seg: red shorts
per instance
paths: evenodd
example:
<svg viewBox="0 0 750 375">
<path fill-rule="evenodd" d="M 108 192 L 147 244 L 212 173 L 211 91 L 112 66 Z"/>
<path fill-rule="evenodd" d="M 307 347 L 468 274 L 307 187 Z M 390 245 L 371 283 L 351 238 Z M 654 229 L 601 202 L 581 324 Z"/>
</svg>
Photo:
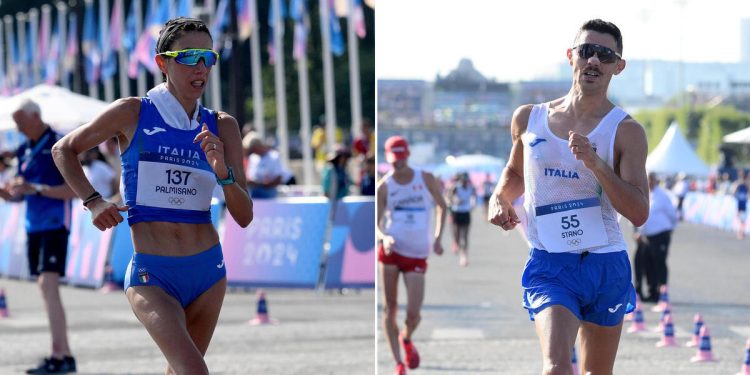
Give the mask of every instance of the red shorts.
<svg viewBox="0 0 750 375">
<path fill-rule="evenodd" d="M 388 255 L 386 255 L 382 243 L 378 247 L 378 261 L 387 265 L 395 265 L 403 273 L 412 272 L 424 274 L 427 269 L 427 263 L 425 258 L 412 258 L 403 256 L 393 251 Z"/>
</svg>

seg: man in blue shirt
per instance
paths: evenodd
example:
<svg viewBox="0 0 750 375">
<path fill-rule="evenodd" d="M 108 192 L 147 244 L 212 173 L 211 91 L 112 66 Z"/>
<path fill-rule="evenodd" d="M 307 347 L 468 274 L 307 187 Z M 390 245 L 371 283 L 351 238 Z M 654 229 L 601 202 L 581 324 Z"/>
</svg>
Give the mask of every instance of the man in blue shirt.
<svg viewBox="0 0 750 375">
<path fill-rule="evenodd" d="M 0 198 L 12 201 L 26 200 L 26 209 L 27 253 L 30 273 L 37 276 L 47 312 L 52 339 L 51 355 L 43 360 L 37 368 L 28 369 L 27 374 L 67 373 L 76 371 L 76 364 L 69 348 L 65 314 L 59 291 L 59 279 L 64 276 L 71 214 L 70 199 L 75 195 L 64 181 L 53 161 L 51 149 L 60 136 L 42 121 L 39 105 L 30 100 L 24 100 L 13 114 L 13 118 L 20 132 L 26 136 L 27 141 L 17 149 L 18 169 L 16 179 L 0 189 Z"/>
</svg>

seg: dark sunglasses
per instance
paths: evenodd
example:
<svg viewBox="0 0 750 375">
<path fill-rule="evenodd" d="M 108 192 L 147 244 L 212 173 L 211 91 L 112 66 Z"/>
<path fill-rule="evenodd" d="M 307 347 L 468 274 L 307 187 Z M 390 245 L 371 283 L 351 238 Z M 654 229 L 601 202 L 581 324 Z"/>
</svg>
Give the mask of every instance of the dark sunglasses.
<svg viewBox="0 0 750 375">
<path fill-rule="evenodd" d="M 219 57 L 218 53 L 209 49 L 186 49 L 178 51 L 166 51 L 159 54 L 162 55 L 173 58 L 178 63 L 184 65 L 193 66 L 197 65 L 200 59 L 204 59 L 204 63 L 207 68 L 212 67 L 218 61 Z"/>
<path fill-rule="evenodd" d="M 584 59 L 590 59 L 595 53 L 601 63 L 614 63 L 618 59 L 622 58 L 618 53 L 611 49 L 607 47 L 600 45 L 596 44 L 584 43 L 572 48 L 578 50 L 578 56 Z"/>
</svg>

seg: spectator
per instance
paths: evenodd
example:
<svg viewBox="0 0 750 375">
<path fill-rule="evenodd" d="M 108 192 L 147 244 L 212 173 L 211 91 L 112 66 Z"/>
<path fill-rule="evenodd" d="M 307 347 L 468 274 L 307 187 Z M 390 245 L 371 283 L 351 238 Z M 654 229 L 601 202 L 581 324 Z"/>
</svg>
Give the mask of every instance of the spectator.
<svg viewBox="0 0 750 375">
<path fill-rule="evenodd" d="M 329 152 L 327 156 L 327 163 L 323 170 L 321 179 L 323 192 L 330 199 L 341 199 L 347 195 L 350 183 L 350 179 L 347 173 L 346 168 L 349 159 L 351 155 L 348 149 L 341 144 L 337 144 L 333 151 Z"/>
<path fill-rule="evenodd" d="M 104 197 L 109 199 L 117 193 L 119 189 L 118 185 L 119 181 L 116 177 L 115 171 L 107 163 L 103 161 L 103 157 L 98 148 L 93 148 L 79 155 L 79 157 L 86 177 L 91 183 L 95 190 L 99 192 Z"/>
<path fill-rule="evenodd" d="M 360 194 L 368 196 L 374 196 L 376 187 L 376 177 L 375 156 L 370 156 L 365 159 L 363 169 L 364 173 L 360 181 Z"/>
<path fill-rule="evenodd" d="M 354 156 L 366 158 L 374 154 L 373 150 L 371 146 L 375 143 L 375 136 L 373 130 L 372 125 L 369 119 L 365 118 L 362 121 L 362 134 L 354 139 L 352 148 Z"/>
<path fill-rule="evenodd" d="M 278 152 L 270 147 L 262 140 L 260 136 L 254 133 L 250 133 L 243 140 L 244 146 L 248 155 L 248 161 L 246 173 L 247 183 L 251 198 L 258 199 L 269 199 L 277 197 L 277 186 L 283 183 L 284 170 Z"/>
</svg>

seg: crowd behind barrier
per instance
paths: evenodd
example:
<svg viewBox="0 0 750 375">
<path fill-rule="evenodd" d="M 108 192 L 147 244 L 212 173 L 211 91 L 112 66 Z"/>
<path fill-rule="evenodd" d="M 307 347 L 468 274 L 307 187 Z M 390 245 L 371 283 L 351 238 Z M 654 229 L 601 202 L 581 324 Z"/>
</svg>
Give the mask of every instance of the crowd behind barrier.
<svg viewBox="0 0 750 375">
<path fill-rule="evenodd" d="M 254 221 L 246 228 L 239 227 L 220 204 L 213 204 L 211 208 L 213 222 L 220 234 L 227 270 L 227 278 L 229 286 L 318 288 L 373 288 L 375 263 L 374 212 L 375 206 L 373 197 L 348 197 L 336 203 L 336 213 L 329 224 L 330 201 L 323 197 L 294 197 L 265 200 L 255 200 L 254 205 Z M 106 264 L 112 265 L 112 280 L 122 285 L 127 265 L 133 253 L 129 227 L 125 222 L 110 230 L 101 232 L 91 224 L 90 214 L 74 201 L 65 281 L 68 285 L 99 287 L 104 283 Z M 0 276 L 25 279 L 30 277 L 27 264 L 24 223 L 25 203 L 0 202 Z M 329 251 L 324 253 L 324 243 L 328 225 L 332 224 Z M 325 277 L 321 278 L 321 270 L 325 271 Z"/>
<path fill-rule="evenodd" d="M 739 223 L 737 215 L 737 202 L 734 196 L 730 195 L 719 195 L 700 192 L 690 192 L 686 194 L 683 204 L 683 220 L 694 223 L 701 224 L 729 231 L 736 231 Z M 750 226 L 746 225 L 745 228 L 746 234 L 750 234 Z"/>
</svg>

